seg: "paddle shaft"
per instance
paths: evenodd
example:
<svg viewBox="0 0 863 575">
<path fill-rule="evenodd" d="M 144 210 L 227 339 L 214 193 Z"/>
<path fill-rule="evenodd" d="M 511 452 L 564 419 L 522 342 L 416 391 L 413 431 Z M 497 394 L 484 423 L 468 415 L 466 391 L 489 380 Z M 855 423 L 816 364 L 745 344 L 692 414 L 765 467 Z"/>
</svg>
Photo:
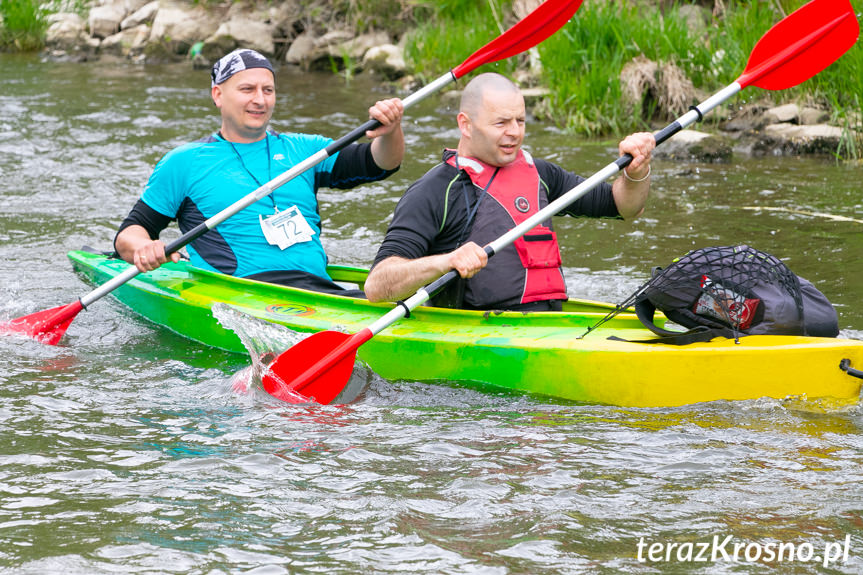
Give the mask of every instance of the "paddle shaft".
<svg viewBox="0 0 863 575">
<path fill-rule="evenodd" d="M 237 213 L 269 195 L 275 190 L 333 155 L 359 139 L 368 131 L 376 129 L 382 125 L 378 120 L 371 119 L 349 133 L 334 141 L 330 145 L 304 160 L 270 181 L 266 183 L 166 245 L 165 250 L 166 255 L 176 252 Z M 85 308 L 135 277 L 141 272 L 133 266 L 80 298 L 81 305 Z M 402 100 L 406 110 L 457 79 L 454 73 L 450 71 Z"/>
<path fill-rule="evenodd" d="M 539 224 L 557 214 L 593 189 L 602 182 L 615 175 L 632 161 L 632 155 L 625 154 L 567 192 L 565 194 L 490 243 L 484 248 L 490 258 Z M 438 279 L 419 289 L 416 293 L 367 327 L 371 334 L 375 335 L 396 321 L 406 316 L 411 311 L 424 303 L 458 276 L 458 272 L 451 270 Z M 712 96 L 661 130 L 654 134 L 658 146 L 681 130 L 702 118 L 707 113 L 740 91 L 742 86 L 735 82 Z M 355 341 L 351 339 L 344 342 L 343 346 L 349 347 Z M 351 350 L 346 348 L 345 353 Z"/>
<path fill-rule="evenodd" d="M 653 135 L 658 146 L 683 129 L 696 122 L 702 120 L 705 115 L 749 85 L 757 85 L 758 81 L 784 66 L 808 50 L 845 22 L 849 15 L 844 13 L 800 38 L 768 58 L 745 70 L 739 78 L 698 105 L 691 107 L 689 111 Z M 486 253 L 491 257 L 542 222 L 560 212 L 597 186 L 630 164 L 633 156 L 625 154 L 574 188 L 485 247 Z M 366 328 L 375 335 L 425 302 L 459 275 L 454 269 L 420 289 L 414 295 Z"/>
</svg>

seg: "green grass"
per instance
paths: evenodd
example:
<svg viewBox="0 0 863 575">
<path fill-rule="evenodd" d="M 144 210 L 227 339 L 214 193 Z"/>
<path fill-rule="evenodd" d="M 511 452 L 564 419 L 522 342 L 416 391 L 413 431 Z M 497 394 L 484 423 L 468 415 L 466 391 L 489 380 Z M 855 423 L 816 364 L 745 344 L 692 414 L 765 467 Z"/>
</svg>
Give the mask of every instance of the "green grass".
<svg viewBox="0 0 863 575">
<path fill-rule="evenodd" d="M 41 49 L 44 45 L 44 36 L 48 26 L 45 13 L 37 0 L 0 0 L 0 17 L 2 21 L 0 25 L 0 50 L 33 51 Z"/>
<path fill-rule="evenodd" d="M 590 135 L 606 135 L 647 128 L 654 118 L 649 116 L 656 108 L 646 107 L 647 114 L 633 114 L 631 106 L 625 103 L 619 77 L 624 66 L 640 54 L 657 63 L 671 62 L 680 68 L 702 94 L 710 94 L 734 81 L 744 70 L 751 51 L 761 36 L 783 17 L 803 4 L 805 0 L 725 0 L 726 11 L 719 19 L 711 20 L 700 33 L 690 31 L 679 8 L 684 3 L 672 4 L 663 12 L 642 2 L 585 0 L 579 11 L 563 28 L 539 46 L 543 71 L 541 82 L 553 92 L 545 107 L 545 113 L 572 132 Z M 406 59 L 423 79 L 436 77 L 500 34 L 489 0 L 443 0 L 407 37 Z M 747 101 L 766 99 L 776 103 L 791 100 L 831 107 L 836 121 L 844 124 L 849 130 L 859 124 L 860 96 L 863 92 L 863 49 L 858 42 L 847 54 L 814 78 L 793 89 L 771 92 L 749 87 L 742 97 Z M 524 63 L 524 59 L 515 59 L 482 68 L 477 72 L 495 70 L 510 74 Z M 860 141 L 850 143 L 840 152 L 859 155 L 863 146 Z M 859 19 L 863 7 L 863 0 L 851 0 Z M 496 1 L 496 9 L 507 3 Z"/>
<path fill-rule="evenodd" d="M 424 16 L 418 18 L 414 14 L 415 28 L 406 35 L 408 39 L 405 48 L 405 57 L 414 74 L 423 81 L 430 81 L 464 61 L 471 53 L 496 37 L 501 33 L 485 0 L 441 0 L 434 2 L 418 3 L 417 7 L 423 9 Z M 516 68 L 515 59 L 506 62 L 485 66 L 482 71 L 498 71 L 511 74 Z"/>
</svg>

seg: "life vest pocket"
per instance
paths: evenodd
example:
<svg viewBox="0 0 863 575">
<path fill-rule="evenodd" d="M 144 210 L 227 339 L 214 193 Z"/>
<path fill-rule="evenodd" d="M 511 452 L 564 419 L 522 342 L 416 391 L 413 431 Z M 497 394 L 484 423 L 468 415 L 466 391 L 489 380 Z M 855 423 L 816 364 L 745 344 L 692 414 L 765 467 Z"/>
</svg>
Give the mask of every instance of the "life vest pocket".
<svg viewBox="0 0 863 575">
<path fill-rule="evenodd" d="M 556 233 L 546 226 L 539 226 L 517 239 L 514 243 L 524 269 L 560 268 L 562 262 L 559 248 Z"/>
</svg>

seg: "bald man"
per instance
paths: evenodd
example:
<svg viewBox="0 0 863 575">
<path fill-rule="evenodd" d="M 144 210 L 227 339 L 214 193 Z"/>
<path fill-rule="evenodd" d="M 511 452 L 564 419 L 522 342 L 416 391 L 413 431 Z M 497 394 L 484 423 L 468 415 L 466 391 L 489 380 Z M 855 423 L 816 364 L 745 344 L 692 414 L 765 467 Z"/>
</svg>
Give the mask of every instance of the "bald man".
<svg viewBox="0 0 863 575">
<path fill-rule="evenodd" d="M 527 311 L 559 311 L 567 297 L 557 238 L 549 219 L 489 259 L 481 248 L 581 183 L 585 179 L 550 162 L 532 156 L 522 149 L 525 132 L 525 103 L 520 90 L 504 76 L 492 72 L 476 76 L 463 90 L 457 121 L 461 135 L 456 149 L 444 149 L 442 161 L 409 187 L 399 202 L 364 289 L 370 301 L 398 301 L 454 268 L 461 278 L 432 299 L 433 305 L 469 309 L 495 309 Z M 564 213 L 575 216 L 633 219 L 642 214 L 649 191 L 650 160 L 655 141 L 651 133 L 635 133 L 620 141 L 619 154 L 630 154 L 634 159 L 613 184 L 603 183 L 568 207 Z"/>
</svg>

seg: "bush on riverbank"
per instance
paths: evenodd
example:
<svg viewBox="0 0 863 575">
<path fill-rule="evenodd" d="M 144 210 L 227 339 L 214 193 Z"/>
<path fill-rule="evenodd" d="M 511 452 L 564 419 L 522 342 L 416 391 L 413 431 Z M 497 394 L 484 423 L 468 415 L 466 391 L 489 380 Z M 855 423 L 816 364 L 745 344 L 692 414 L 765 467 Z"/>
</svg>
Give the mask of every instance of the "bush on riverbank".
<svg viewBox="0 0 863 575">
<path fill-rule="evenodd" d="M 42 8 L 41 3 L 36 0 L 0 0 L 0 50 L 32 51 L 41 49 L 44 45 L 45 32 L 48 26 L 45 13 Z"/>
</svg>

